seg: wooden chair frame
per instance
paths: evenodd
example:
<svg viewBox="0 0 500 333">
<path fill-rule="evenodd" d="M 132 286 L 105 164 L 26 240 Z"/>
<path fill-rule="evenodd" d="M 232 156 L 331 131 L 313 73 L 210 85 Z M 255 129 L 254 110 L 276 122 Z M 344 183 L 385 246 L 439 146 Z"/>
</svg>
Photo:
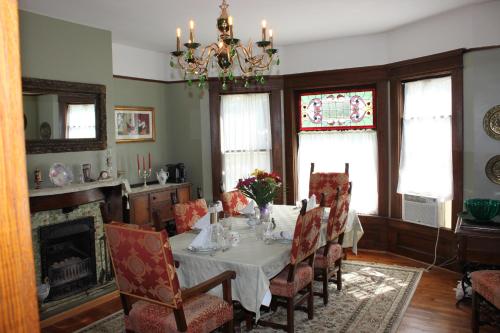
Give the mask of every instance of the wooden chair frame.
<svg viewBox="0 0 500 333">
<path fill-rule="evenodd" d="M 488 325 L 495 326 L 500 331 L 500 309 L 498 309 L 480 294 L 474 290 L 472 292 L 472 298 L 471 329 L 473 333 L 480 333 L 480 326 L 490 324 Z M 481 313 L 482 313 L 485 320 L 481 320 Z"/>
<path fill-rule="evenodd" d="M 284 305 L 287 309 L 287 324 L 285 325 L 259 319 L 258 324 L 262 326 L 285 330 L 290 333 L 294 332 L 294 309 L 304 310 L 307 312 L 309 321 L 314 318 L 313 280 L 308 284 L 301 290 L 299 290 L 297 294 L 291 297 L 283 297 L 275 295 L 272 296 L 272 300 L 270 306 L 273 311 L 276 311 L 278 305 Z M 289 282 L 293 282 L 295 278 L 295 273 L 298 265 L 303 262 L 307 261 L 308 265 L 314 268 L 315 250 L 309 256 L 294 264 L 288 264 L 289 270 L 287 280 Z M 306 212 L 307 200 L 303 199 L 302 202 L 302 207 L 300 213 L 303 217 Z M 307 307 L 298 307 L 307 300 Z M 321 201 L 324 205 L 324 194 L 321 197 Z M 280 299 L 284 299 L 286 301 L 280 301 Z M 297 295 L 301 296 L 295 299 Z"/>
<path fill-rule="evenodd" d="M 344 258 L 344 254 L 337 260 L 336 260 L 333 267 L 318 268 L 314 267 L 315 277 L 314 276 L 315 281 L 321 281 L 323 286 L 323 292 L 314 292 L 314 296 L 320 296 L 323 298 L 323 302 L 325 306 L 328 304 L 329 294 L 328 282 L 334 282 L 337 286 L 337 290 L 341 291 L 342 287 L 342 261 Z M 324 247 L 324 256 L 326 259 L 332 245 L 338 244 L 342 245 L 344 237 L 344 230 L 339 235 L 337 240 L 327 240 L 326 244 Z M 335 204 L 339 203 L 341 187 L 337 187 L 337 191 L 335 199 Z M 352 188 L 352 182 L 349 182 L 349 187 L 348 192 L 350 195 Z M 321 203 L 321 205 L 324 205 L 324 199 Z M 346 162 L 346 166 L 348 169 L 348 165 Z"/>
<path fill-rule="evenodd" d="M 315 163 L 313 162 L 312 161 L 310 168 L 310 173 L 311 175 L 314 171 L 315 167 Z M 345 169 L 344 173 L 347 174 L 349 174 L 349 163 L 345 163 Z"/>
</svg>

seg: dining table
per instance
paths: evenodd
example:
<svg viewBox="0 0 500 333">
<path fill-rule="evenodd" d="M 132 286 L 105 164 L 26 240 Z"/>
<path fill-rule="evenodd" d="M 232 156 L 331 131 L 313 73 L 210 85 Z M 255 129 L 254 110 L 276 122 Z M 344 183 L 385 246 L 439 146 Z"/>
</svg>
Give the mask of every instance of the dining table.
<svg viewBox="0 0 500 333">
<path fill-rule="evenodd" d="M 188 248 L 197 235 L 194 230 L 170 237 L 170 243 L 174 258 L 179 264 L 177 273 L 180 284 L 183 288 L 192 287 L 213 277 L 227 270 L 236 271 L 236 277 L 232 282 L 232 299 L 237 301 L 248 311 L 255 313 L 256 321 L 260 316 L 260 305 L 269 305 L 271 300 L 270 285 L 270 280 L 284 269 L 290 263 L 290 254 L 292 243 L 290 239 L 282 239 L 264 240 L 256 234 L 256 227 L 249 225 L 247 217 L 230 217 L 224 224 L 230 227 L 231 233 L 237 233 L 239 237 L 238 243 L 223 249 L 209 252 L 193 251 Z M 278 205 L 273 205 L 271 215 L 275 222 L 274 234 L 281 233 L 293 236 L 295 226 L 300 209 L 294 206 Z M 363 236 L 363 230 L 357 215 L 354 211 L 349 213 L 344 239 L 343 247 L 357 248 L 357 241 Z M 324 215 L 318 246 L 326 245 L 326 231 L 328 207 Z M 211 294 L 222 295 L 222 287 L 212 289 Z"/>
</svg>

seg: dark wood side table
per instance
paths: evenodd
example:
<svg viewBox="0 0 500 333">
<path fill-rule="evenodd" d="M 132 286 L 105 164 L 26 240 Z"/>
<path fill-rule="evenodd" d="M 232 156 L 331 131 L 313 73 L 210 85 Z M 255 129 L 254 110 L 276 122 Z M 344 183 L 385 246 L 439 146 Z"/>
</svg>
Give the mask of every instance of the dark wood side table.
<svg viewBox="0 0 500 333">
<path fill-rule="evenodd" d="M 463 273 L 462 284 L 462 288 L 464 292 L 464 298 L 458 301 L 457 305 L 463 300 L 467 298 L 465 291 L 466 287 L 471 284 L 469 273 L 476 270 L 485 269 L 500 269 L 500 223 L 479 223 L 472 219 L 463 216 L 459 214 L 455 230 L 457 238 L 457 259 Z"/>
</svg>

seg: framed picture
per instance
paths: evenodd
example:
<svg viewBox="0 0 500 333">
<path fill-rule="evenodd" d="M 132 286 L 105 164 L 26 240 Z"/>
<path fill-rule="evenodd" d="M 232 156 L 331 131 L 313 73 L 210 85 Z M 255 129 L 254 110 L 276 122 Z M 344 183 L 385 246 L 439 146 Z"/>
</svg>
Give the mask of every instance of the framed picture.
<svg viewBox="0 0 500 333">
<path fill-rule="evenodd" d="M 375 88 L 360 88 L 358 89 L 335 89 L 312 92 L 307 92 L 300 94 L 299 98 L 300 111 L 299 109 L 300 122 L 300 131 L 322 131 L 341 130 L 372 129 L 376 128 L 375 116 L 376 92 Z"/>
<path fill-rule="evenodd" d="M 149 107 L 115 106 L 115 128 L 116 142 L 119 143 L 145 141 L 155 141 L 155 127 L 154 108 Z"/>
</svg>

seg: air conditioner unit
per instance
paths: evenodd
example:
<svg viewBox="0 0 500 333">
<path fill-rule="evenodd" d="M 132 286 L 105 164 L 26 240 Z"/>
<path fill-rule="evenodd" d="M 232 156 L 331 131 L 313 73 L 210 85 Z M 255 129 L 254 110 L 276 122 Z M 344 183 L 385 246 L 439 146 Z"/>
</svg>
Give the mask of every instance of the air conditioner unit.
<svg viewBox="0 0 500 333">
<path fill-rule="evenodd" d="M 440 203 L 437 199 L 419 196 L 404 194 L 403 197 L 403 219 L 406 221 L 437 228 L 441 225 L 444 225 L 445 217 L 445 210 L 444 203 Z"/>
</svg>

